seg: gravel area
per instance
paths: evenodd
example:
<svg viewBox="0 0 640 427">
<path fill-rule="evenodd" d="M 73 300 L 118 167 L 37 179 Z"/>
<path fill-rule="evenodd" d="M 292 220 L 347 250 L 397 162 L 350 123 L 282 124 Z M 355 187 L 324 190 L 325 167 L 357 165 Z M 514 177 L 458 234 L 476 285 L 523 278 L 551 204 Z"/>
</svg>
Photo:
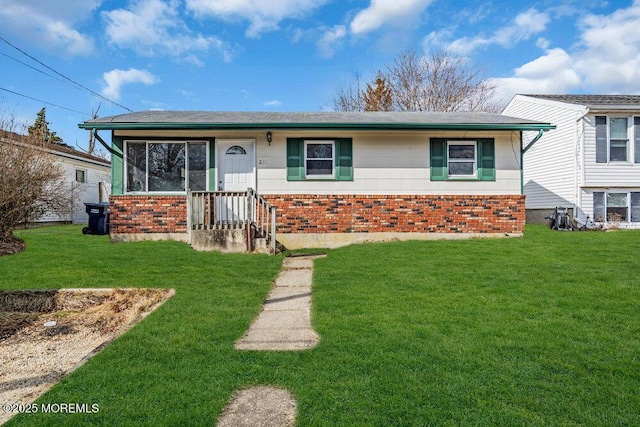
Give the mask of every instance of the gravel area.
<svg viewBox="0 0 640 427">
<path fill-rule="evenodd" d="M 80 366 L 121 334 L 133 326 L 174 294 L 174 290 L 158 289 L 64 289 L 55 291 L 10 291 L 0 292 L 0 406 L 0 425 L 8 420 L 18 412 L 11 409 L 11 405 L 31 403 L 68 374 Z"/>
</svg>

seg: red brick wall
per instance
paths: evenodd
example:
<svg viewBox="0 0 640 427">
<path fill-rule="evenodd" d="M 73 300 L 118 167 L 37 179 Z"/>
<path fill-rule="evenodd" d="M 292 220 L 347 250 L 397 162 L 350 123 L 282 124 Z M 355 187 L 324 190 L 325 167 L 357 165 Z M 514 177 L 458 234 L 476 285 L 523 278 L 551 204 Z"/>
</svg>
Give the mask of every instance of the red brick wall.
<svg viewBox="0 0 640 427">
<path fill-rule="evenodd" d="M 525 217 L 525 197 L 520 195 L 498 196 L 462 196 L 406 195 L 262 195 L 266 200 L 277 208 L 277 233 L 352 233 L 365 232 L 474 233 L 524 233 Z"/>
<path fill-rule="evenodd" d="M 161 196 L 147 195 L 143 196 L 113 195 L 110 198 L 110 233 L 116 234 L 123 233 L 187 233 L 187 209 L 186 196 Z"/>
<path fill-rule="evenodd" d="M 364 232 L 475 233 L 523 233 L 525 223 L 525 197 L 520 195 L 500 196 L 477 196 L 391 195 L 262 195 L 266 200 L 277 208 L 277 233 L 360 233 Z M 111 196 L 110 221 L 110 232 L 115 234 L 122 233 L 187 233 L 186 196 L 150 196 Z"/>
</svg>

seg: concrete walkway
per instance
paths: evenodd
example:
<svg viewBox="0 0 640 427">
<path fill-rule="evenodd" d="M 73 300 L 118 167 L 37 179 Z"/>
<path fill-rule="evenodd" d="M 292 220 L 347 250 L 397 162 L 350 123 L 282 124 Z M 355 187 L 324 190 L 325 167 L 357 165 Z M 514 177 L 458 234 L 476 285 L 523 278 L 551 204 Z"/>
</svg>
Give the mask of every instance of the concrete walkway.
<svg viewBox="0 0 640 427">
<path fill-rule="evenodd" d="M 236 342 L 235 348 L 239 350 L 288 351 L 309 349 L 315 347 L 319 340 L 317 333 L 312 329 L 310 316 L 311 312 L 311 289 L 313 269 L 313 260 L 326 255 L 310 255 L 285 258 L 282 269 L 273 287 L 264 304 L 263 309 L 254 321 L 245 336 Z"/>
</svg>

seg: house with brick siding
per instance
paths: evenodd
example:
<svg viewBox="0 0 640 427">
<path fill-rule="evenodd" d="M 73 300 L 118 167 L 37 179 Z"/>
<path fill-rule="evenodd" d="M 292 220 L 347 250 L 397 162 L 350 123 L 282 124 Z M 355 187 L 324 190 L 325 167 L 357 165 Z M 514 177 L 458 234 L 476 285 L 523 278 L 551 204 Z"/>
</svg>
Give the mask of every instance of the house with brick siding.
<svg viewBox="0 0 640 427">
<path fill-rule="evenodd" d="M 523 131 L 535 131 L 538 139 L 544 132 L 554 128 L 553 124 L 487 113 L 383 112 L 316 112 L 312 113 L 147 111 L 89 120 L 78 126 L 93 133 L 112 153 L 110 230 L 112 240 L 175 239 L 190 242 L 195 248 L 229 250 L 266 248 L 334 247 L 355 242 L 412 239 L 519 236 L 524 232 L 525 214 L 522 174 Z"/>
</svg>

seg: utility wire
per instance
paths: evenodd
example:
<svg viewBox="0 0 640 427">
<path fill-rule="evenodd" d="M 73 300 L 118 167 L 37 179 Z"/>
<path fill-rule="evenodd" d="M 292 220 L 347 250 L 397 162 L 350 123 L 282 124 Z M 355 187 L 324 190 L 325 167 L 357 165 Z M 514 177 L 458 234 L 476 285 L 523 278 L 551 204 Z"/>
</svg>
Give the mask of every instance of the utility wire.
<svg viewBox="0 0 640 427">
<path fill-rule="evenodd" d="M 0 87 L 0 90 L 7 92 L 26 98 L 40 102 L 49 105 L 62 109 L 81 114 L 88 116 L 92 116 L 90 114 L 69 108 L 58 105 L 25 95 L 5 88 Z"/>
<path fill-rule="evenodd" d="M 24 62 L 18 59 L 6 54 L 0 51 L 0 55 L 4 56 L 17 62 L 25 66 L 34 70 L 35 71 L 61 82 L 66 83 L 65 81 L 51 74 L 47 73 Z"/>
<path fill-rule="evenodd" d="M 105 100 L 126 110 L 130 112 L 134 111 L 125 106 L 103 96 L 73 80 L 52 68 L 45 64 L 41 61 L 27 53 L 0 36 L 0 40 L 4 42 L 8 45 L 17 50 L 34 61 L 38 63 L 61 77 L 79 87 L 100 98 Z"/>
</svg>

